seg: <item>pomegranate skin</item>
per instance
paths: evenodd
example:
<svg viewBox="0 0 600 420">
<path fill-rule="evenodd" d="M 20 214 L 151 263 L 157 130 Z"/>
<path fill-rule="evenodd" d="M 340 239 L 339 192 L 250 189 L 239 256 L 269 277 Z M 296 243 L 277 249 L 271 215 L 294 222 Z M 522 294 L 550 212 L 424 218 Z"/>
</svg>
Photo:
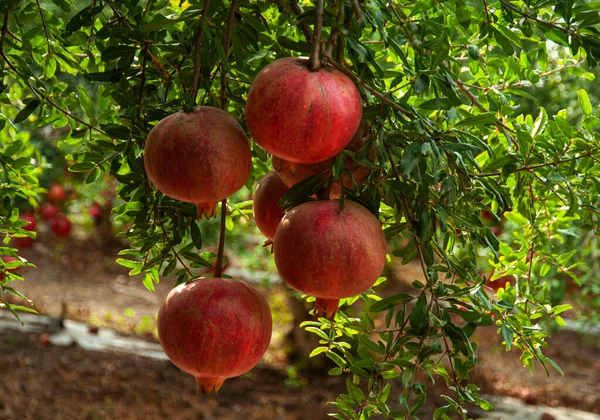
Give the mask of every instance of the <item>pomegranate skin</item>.
<svg viewBox="0 0 600 420">
<path fill-rule="evenodd" d="M 340 71 L 330 66 L 314 71 L 309 70 L 307 58 L 288 57 L 277 60 L 270 64 L 260 71 L 250 87 L 246 109 L 246 120 L 248 128 L 255 141 L 273 155 L 294 163 L 314 163 L 326 160 L 336 155 L 350 142 L 359 125 L 362 115 L 362 105 L 358 90 L 352 81 Z"/>
<path fill-rule="evenodd" d="M 278 224 L 285 214 L 285 209 L 277 205 L 278 202 L 290 189 L 284 184 L 275 171 L 271 171 L 260 181 L 256 189 L 253 199 L 253 210 L 254 218 L 259 229 L 269 240 L 266 245 L 272 244 Z"/>
<path fill-rule="evenodd" d="M 386 260 L 386 241 L 379 220 L 364 207 L 357 203 L 347 200 L 343 212 L 339 212 L 339 199 L 304 203 L 288 211 L 280 223 L 274 239 L 274 259 L 280 276 L 292 288 L 302 293 L 315 296 L 317 313 L 332 317 L 335 313 L 340 299 L 356 295 L 365 291 L 373 285 L 383 271 Z"/>
<path fill-rule="evenodd" d="M 146 141 L 144 156 L 144 165 L 149 178 L 160 191 L 171 198 L 196 204 L 198 209 L 198 218 L 215 216 L 216 202 L 230 196 L 244 186 L 252 166 L 249 143 L 242 128 L 234 118 L 223 110 L 213 107 L 199 107 L 190 112 L 178 112 L 163 119 L 151 130 Z"/>
<path fill-rule="evenodd" d="M 201 278 L 192 282 L 179 285 L 170 292 L 158 315 L 158 333 L 161 344 L 166 354 L 173 363 L 182 370 L 196 377 L 199 393 L 217 392 L 225 379 L 244 374 L 258 363 L 268 347 L 272 331 L 272 321 L 270 309 L 265 299 L 254 289 L 242 282 L 230 279 L 216 278 Z"/>
</svg>

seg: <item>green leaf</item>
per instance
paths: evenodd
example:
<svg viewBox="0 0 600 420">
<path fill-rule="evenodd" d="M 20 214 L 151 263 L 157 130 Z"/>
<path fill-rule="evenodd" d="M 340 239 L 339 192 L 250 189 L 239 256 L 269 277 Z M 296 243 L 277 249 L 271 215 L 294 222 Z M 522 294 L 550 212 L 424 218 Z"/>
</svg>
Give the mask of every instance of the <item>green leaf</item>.
<svg viewBox="0 0 600 420">
<path fill-rule="evenodd" d="M 428 76 L 424 74 L 420 74 L 415 80 L 414 84 L 414 88 L 415 94 L 419 95 L 423 93 L 428 89 L 429 85 L 429 78 Z"/>
<path fill-rule="evenodd" d="M 425 295 L 421 295 L 418 299 L 410 314 L 410 324 L 413 329 L 418 333 L 422 333 L 425 329 L 428 323 L 428 314 L 427 301 Z"/>
<path fill-rule="evenodd" d="M 121 45 L 119 46 L 111 46 L 107 48 L 102 52 L 101 57 L 102 61 L 106 62 L 120 58 L 126 56 L 133 54 L 138 50 L 138 47 Z"/>
<path fill-rule="evenodd" d="M 86 172 L 91 170 L 95 168 L 96 164 L 92 162 L 79 162 L 69 166 L 68 170 L 71 172 Z"/>
<path fill-rule="evenodd" d="M 191 230 L 192 241 L 193 241 L 195 247 L 199 250 L 201 250 L 203 245 L 202 239 L 201 232 L 196 222 L 192 222 L 190 226 Z"/>
<path fill-rule="evenodd" d="M 83 86 L 77 86 L 77 90 L 79 93 L 78 98 L 82 108 L 86 114 L 89 118 L 94 119 L 96 115 L 95 108 L 88 94 Z"/>
<path fill-rule="evenodd" d="M 485 112 L 480 114 L 467 117 L 461 120 L 454 125 L 457 127 L 472 126 L 482 124 L 493 124 L 496 122 L 496 118 L 495 113 L 491 112 Z"/>
<path fill-rule="evenodd" d="M 579 104 L 581 108 L 584 115 L 588 116 L 592 115 L 593 110 L 587 92 L 583 89 L 581 89 L 577 91 L 577 92 Z"/>
<path fill-rule="evenodd" d="M 38 99 L 34 99 L 29 101 L 26 106 L 18 113 L 13 122 L 15 124 L 19 123 L 23 121 L 31 115 L 40 104 L 41 103 Z"/>
<path fill-rule="evenodd" d="M 507 326 L 505 325 L 507 324 L 502 324 L 501 327 L 501 334 L 503 339 L 505 343 L 506 349 L 508 351 L 511 349 L 514 337 L 512 329 Z"/>
<path fill-rule="evenodd" d="M 514 53 L 514 49 L 510 41 L 503 33 L 498 30 L 494 28 L 493 30 L 494 36 L 494 37 L 506 55 L 512 56 Z"/>
<path fill-rule="evenodd" d="M 405 293 L 400 293 L 388 297 L 376 302 L 370 307 L 370 311 L 375 312 L 381 312 L 393 308 L 398 305 L 407 303 L 415 299 L 415 297 Z"/>
</svg>

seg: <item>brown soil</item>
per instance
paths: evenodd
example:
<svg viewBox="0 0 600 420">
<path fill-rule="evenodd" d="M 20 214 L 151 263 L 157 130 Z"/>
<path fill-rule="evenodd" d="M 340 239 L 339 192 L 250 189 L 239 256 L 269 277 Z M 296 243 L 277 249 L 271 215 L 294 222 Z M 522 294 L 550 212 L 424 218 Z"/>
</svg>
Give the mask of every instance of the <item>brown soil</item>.
<svg viewBox="0 0 600 420">
<path fill-rule="evenodd" d="M 266 363 L 243 377 L 228 380 L 217 398 L 196 397 L 194 379 L 168 363 L 124 354 L 88 352 L 76 347 L 64 348 L 41 344 L 37 335 L 9 333 L 0 340 L 0 419 L 164 419 L 327 419 L 326 413 L 336 411 L 326 403 L 345 390 L 344 378 L 322 376 L 311 373 L 300 374 L 301 387 L 290 386 L 285 361 L 270 354 Z M 38 269 L 23 271 L 27 281 L 16 286 L 35 302 L 41 313 L 96 323 L 129 332 L 145 317 L 153 318 L 173 283 L 172 279 L 164 279 L 153 294 L 146 291 L 139 278 L 129 278 L 125 269 L 113 263 L 119 248 L 72 240 L 61 247 L 69 253 L 60 254 L 54 244 L 40 245 L 23 253 Z M 580 335 L 566 331 L 555 334 L 544 353 L 558 363 L 565 371 L 565 378 L 552 370 L 549 379 L 539 365 L 534 376 L 520 363 L 518 351 L 505 352 L 494 326 L 477 331 L 479 364 L 470 377 L 485 393 L 514 396 L 529 402 L 574 408 L 600 413 L 600 394 L 597 383 L 600 373 L 600 351 L 597 340 L 588 343 Z M 439 394 L 445 392 L 441 380 L 431 390 L 431 396 L 419 418 L 430 418 L 434 409 L 442 404 Z M 136 315 L 122 316 L 126 308 L 134 309 Z M 418 274 L 409 268 L 411 282 Z M 430 386 L 425 377 L 422 382 Z"/>
</svg>

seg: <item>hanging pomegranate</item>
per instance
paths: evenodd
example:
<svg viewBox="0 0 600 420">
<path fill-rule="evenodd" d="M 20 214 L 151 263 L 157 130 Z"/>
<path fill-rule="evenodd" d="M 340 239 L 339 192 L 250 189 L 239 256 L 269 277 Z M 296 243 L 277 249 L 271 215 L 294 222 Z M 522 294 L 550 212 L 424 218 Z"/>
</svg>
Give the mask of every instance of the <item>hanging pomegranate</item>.
<svg viewBox="0 0 600 420">
<path fill-rule="evenodd" d="M 330 66 L 324 67 L 317 71 L 310 71 L 307 58 L 288 57 L 277 60 L 270 64 L 260 71 L 250 87 L 246 109 L 246 120 L 248 128 L 255 141 L 269 152 L 278 157 L 294 163 L 312 163 L 321 162 L 335 156 L 350 142 L 358 127 L 362 116 L 362 107 L 360 95 L 354 83 L 345 74 Z"/>
<path fill-rule="evenodd" d="M 169 359 L 178 367 L 196 378 L 199 393 L 217 392 L 226 378 L 242 375 L 258 363 L 268 347 L 272 331 L 272 321 L 270 309 L 266 301 L 256 290 L 242 282 L 230 279 L 216 278 L 201 278 L 192 282 L 179 285 L 170 292 L 158 315 L 158 333 L 161 344 Z"/>
<path fill-rule="evenodd" d="M 259 229 L 268 239 L 267 245 L 272 243 L 278 224 L 285 213 L 285 209 L 281 207 L 276 203 L 286 194 L 289 189 L 281 180 L 275 171 L 271 171 L 260 181 L 256 189 L 253 199 L 253 210 L 254 218 Z"/>
<path fill-rule="evenodd" d="M 278 226 L 274 240 L 274 260 L 281 278 L 292 288 L 302 293 L 316 297 L 316 312 L 330 317 L 334 315 L 338 307 L 339 299 L 353 296 L 365 291 L 373 285 L 383 271 L 386 260 L 386 241 L 379 220 L 363 206 L 352 201 L 346 201 L 342 212 L 339 207 L 339 200 L 324 200 L 304 203 L 288 211 Z"/>
<path fill-rule="evenodd" d="M 163 119 L 152 129 L 147 137 L 144 154 L 144 165 L 149 178 L 158 189 L 166 195 L 175 199 L 196 204 L 199 218 L 203 215 L 210 217 L 215 215 L 216 202 L 229 196 L 243 187 L 252 168 L 251 153 L 248 141 L 242 128 L 233 117 L 223 110 L 212 107 L 199 107 L 190 112 L 178 112 Z"/>
</svg>

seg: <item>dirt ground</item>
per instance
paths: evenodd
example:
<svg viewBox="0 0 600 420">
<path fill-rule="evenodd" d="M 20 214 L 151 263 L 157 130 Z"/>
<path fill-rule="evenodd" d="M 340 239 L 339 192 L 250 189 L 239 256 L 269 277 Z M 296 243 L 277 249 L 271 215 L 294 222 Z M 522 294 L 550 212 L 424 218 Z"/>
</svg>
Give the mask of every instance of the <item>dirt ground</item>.
<svg viewBox="0 0 600 420">
<path fill-rule="evenodd" d="M 89 352 L 77 347 L 55 347 L 41 343 L 37 334 L 4 333 L 0 345 L 0 419 L 289 419 L 327 419 L 326 413 L 335 410 L 326 403 L 345 390 L 344 378 L 329 377 L 311 372 L 300 372 L 298 381 L 290 381 L 286 371 L 287 363 L 279 357 L 266 357 L 267 361 L 243 377 L 228 380 L 216 399 L 196 396 L 194 379 L 166 362 L 124 354 Z M 119 246 L 108 247 L 72 239 L 70 243 L 39 245 L 23 252 L 24 256 L 37 265 L 38 269 L 25 271 L 26 281 L 17 285 L 19 290 L 35 301 L 39 311 L 52 316 L 62 316 L 130 332 L 135 331 L 150 340 L 152 327 L 140 332 L 134 329 L 144 319 L 153 319 L 172 283 L 171 279 L 163 280 L 154 293 L 147 292 L 138 278 L 128 278 L 127 270 L 114 263 Z M 600 349 L 597 338 L 590 341 L 578 333 L 563 331 L 555 334 L 544 352 L 565 370 L 565 378 L 553 370 L 548 378 L 540 366 L 533 377 L 520 361 L 518 351 L 506 353 L 494 326 L 478 330 L 475 339 L 480 345 L 478 350 L 479 364 L 470 377 L 483 393 L 518 397 L 529 403 L 571 407 L 600 414 Z M 431 389 L 431 396 L 419 418 L 427 419 L 443 403 L 438 394 L 445 392 L 439 380 Z M 423 383 L 430 385 L 424 377 Z"/>
</svg>

